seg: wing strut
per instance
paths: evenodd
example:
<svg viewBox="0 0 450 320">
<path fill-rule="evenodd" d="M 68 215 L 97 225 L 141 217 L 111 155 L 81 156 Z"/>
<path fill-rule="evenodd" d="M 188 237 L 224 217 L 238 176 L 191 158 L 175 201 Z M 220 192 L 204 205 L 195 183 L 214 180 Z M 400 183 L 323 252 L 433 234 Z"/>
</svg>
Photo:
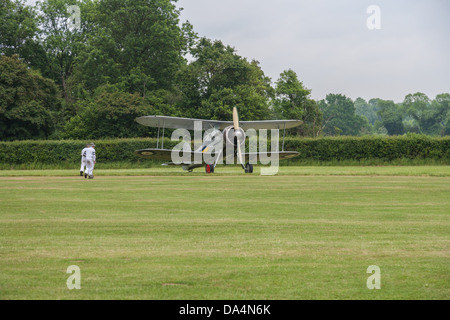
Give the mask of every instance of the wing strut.
<svg viewBox="0 0 450 320">
<path fill-rule="evenodd" d="M 160 126 L 158 126 L 157 142 L 157 149 L 159 149 L 159 144 L 160 130 Z"/>
<path fill-rule="evenodd" d="M 236 136 L 236 133 L 240 133 L 239 128 L 239 122 L 237 108 L 235 107 L 233 107 L 233 123 L 235 135 L 235 139 L 237 150 L 237 158 L 243 169 L 245 170 L 245 167 L 242 156 L 241 148 L 240 144 L 241 144 L 239 137 Z"/>
<path fill-rule="evenodd" d="M 165 125 L 165 121 L 163 121 L 163 130 L 162 145 L 162 149 L 164 149 L 164 139 Z"/>
</svg>

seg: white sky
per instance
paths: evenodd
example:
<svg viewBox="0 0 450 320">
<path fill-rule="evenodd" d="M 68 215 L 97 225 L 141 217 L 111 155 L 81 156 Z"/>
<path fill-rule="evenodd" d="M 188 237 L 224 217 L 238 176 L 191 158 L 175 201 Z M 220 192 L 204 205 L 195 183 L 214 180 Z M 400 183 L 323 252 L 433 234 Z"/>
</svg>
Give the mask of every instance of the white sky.
<svg viewBox="0 0 450 320">
<path fill-rule="evenodd" d="M 225 44 L 233 46 L 241 56 L 259 61 L 264 72 L 275 82 L 284 70 L 293 69 L 305 86 L 312 91 L 312 99 L 322 99 L 329 93 L 341 93 L 353 99 L 360 97 L 366 99 L 379 98 L 401 102 L 408 93 L 423 92 L 433 99 L 438 93 L 450 92 L 450 0 L 274 0 L 178 0 L 178 7 L 183 7 L 181 21 L 189 20 L 199 36 L 220 40 Z M 366 12 L 369 5 L 378 5 L 381 11 L 381 30 L 369 30 L 365 23 L 371 15 Z"/>
<path fill-rule="evenodd" d="M 294 70 L 307 88 L 311 89 L 313 99 L 322 99 L 329 93 L 342 93 L 353 99 L 360 97 L 366 99 L 379 98 L 401 102 L 408 93 L 422 92 L 433 98 L 439 93 L 450 92 L 450 0 L 444 0 L 316 0 L 312 1 L 296 0 L 179 0 L 178 5 L 183 8 L 182 19 L 191 21 L 198 35 L 220 40 L 234 47 L 241 56 L 259 61 L 264 72 L 275 82 L 281 72 L 289 68 Z M 371 15 L 366 12 L 369 5 L 378 5 L 381 11 L 381 30 L 368 30 L 366 22 Z"/>
</svg>

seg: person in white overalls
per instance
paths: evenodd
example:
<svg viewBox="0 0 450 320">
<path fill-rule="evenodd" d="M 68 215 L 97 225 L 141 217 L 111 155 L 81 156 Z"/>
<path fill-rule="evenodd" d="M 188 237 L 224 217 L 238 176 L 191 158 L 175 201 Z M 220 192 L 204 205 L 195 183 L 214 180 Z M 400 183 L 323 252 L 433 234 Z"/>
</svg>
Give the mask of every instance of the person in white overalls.
<svg viewBox="0 0 450 320">
<path fill-rule="evenodd" d="M 86 163 L 86 159 L 85 154 L 86 156 L 86 149 L 90 146 L 87 144 L 86 143 L 85 148 L 82 149 L 81 154 L 81 161 L 80 176 L 83 176 L 84 172 L 85 174 Z"/>
<path fill-rule="evenodd" d="M 93 179 L 94 178 L 93 174 L 94 166 L 96 162 L 96 158 L 95 145 L 94 143 L 91 143 L 89 147 L 89 148 L 86 149 L 86 169 L 85 178 L 88 177 L 89 179 Z"/>
</svg>

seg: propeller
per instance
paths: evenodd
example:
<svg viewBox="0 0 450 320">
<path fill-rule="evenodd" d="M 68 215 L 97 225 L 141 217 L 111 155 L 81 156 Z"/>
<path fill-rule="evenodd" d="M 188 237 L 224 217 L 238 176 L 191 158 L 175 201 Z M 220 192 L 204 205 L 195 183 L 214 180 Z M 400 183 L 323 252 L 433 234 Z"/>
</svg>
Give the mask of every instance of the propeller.
<svg viewBox="0 0 450 320">
<path fill-rule="evenodd" d="M 243 163 L 241 148 L 241 144 L 240 140 L 242 137 L 242 132 L 239 127 L 239 122 L 238 113 L 236 107 L 233 107 L 233 122 L 237 151 L 237 157 L 239 162 L 244 170 L 245 170 L 245 166 Z"/>
</svg>

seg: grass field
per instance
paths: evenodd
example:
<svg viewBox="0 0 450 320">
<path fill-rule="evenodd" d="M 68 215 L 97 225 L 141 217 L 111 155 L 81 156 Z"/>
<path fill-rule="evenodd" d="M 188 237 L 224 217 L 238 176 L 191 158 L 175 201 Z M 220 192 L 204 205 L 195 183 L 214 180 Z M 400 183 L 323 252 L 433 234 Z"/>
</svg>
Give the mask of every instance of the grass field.
<svg viewBox="0 0 450 320">
<path fill-rule="evenodd" d="M 450 299 L 450 170 L 448 166 L 417 167 L 281 167 L 278 176 L 245 175 L 237 168 L 217 168 L 218 174 L 207 176 L 200 171 L 193 174 L 182 173 L 178 168 L 117 170 L 96 170 L 95 180 L 86 180 L 70 170 L 0 171 L 0 299 L 336 299 Z M 81 271 L 81 290 L 69 290 L 66 285 L 67 267 L 77 264 Z M 368 290 L 366 283 L 368 277 L 367 268 L 372 265 L 380 266 L 381 274 L 381 290 Z"/>
</svg>

